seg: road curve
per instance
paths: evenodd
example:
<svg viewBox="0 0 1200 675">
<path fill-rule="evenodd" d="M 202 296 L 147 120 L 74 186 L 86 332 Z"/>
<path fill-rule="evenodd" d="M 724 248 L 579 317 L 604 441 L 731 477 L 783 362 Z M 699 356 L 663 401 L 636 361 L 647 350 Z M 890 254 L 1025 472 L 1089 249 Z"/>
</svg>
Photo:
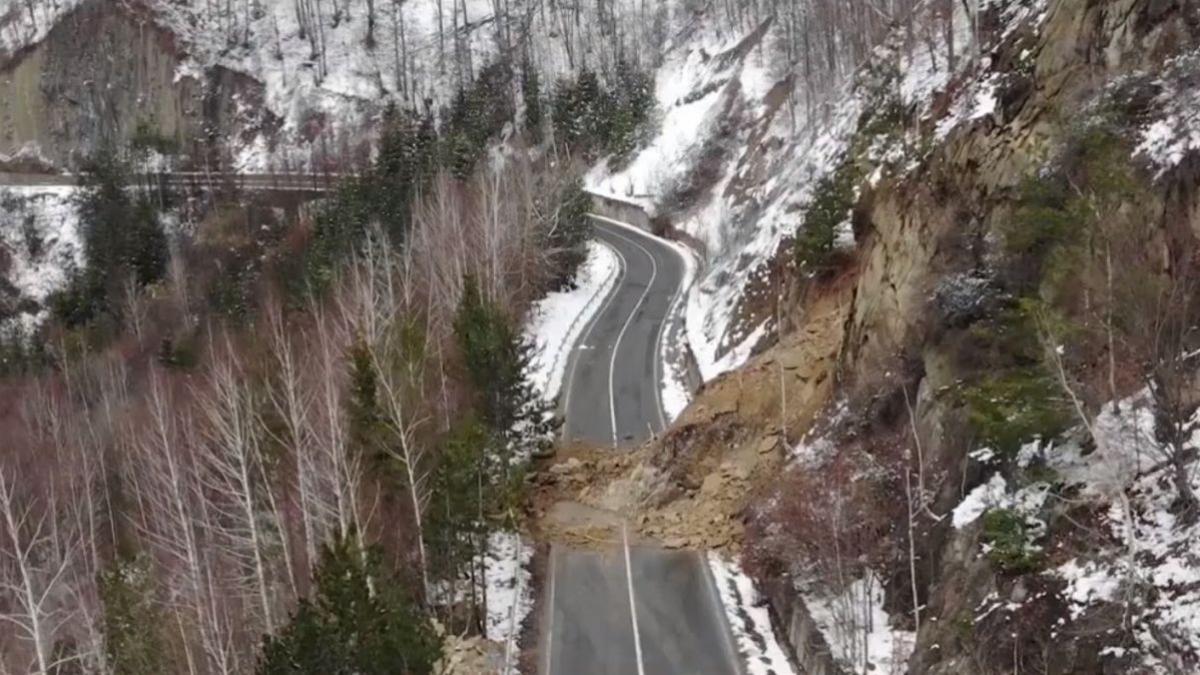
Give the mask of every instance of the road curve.
<svg viewBox="0 0 1200 675">
<path fill-rule="evenodd" d="M 581 441 L 613 446 L 636 445 L 664 429 L 667 422 L 661 399 L 662 366 L 661 351 L 666 319 L 678 297 L 685 270 L 684 260 L 675 248 L 659 239 L 634 228 L 593 215 L 596 237 L 616 253 L 621 269 L 615 288 L 585 330 L 568 366 L 564 406 L 564 438 L 569 441 Z"/>
<path fill-rule="evenodd" d="M 695 551 L 670 551 L 651 545 L 630 546 L 623 529 L 621 540 L 598 549 L 585 550 L 552 545 L 544 597 L 546 609 L 542 619 L 541 675 L 739 675 L 742 670 L 717 590 L 703 555 Z M 564 437 L 568 440 L 616 446 L 634 445 L 663 430 L 667 422 L 661 400 L 663 336 L 668 333 L 686 268 L 681 254 L 668 243 L 628 225 L 594 216 L 596 237 L 616 253 L 620 266 L 618 282 L 582 335 L 567 370 Z"/>
</svg>

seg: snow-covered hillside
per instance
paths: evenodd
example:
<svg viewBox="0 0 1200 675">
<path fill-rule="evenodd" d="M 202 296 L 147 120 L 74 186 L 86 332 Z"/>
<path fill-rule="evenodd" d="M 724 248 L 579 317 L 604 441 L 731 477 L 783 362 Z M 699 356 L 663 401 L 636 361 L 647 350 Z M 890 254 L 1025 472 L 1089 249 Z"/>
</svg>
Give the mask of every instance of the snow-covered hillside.
<svg viewBox="0 0 1200 675">
<path fill-rule="evenodd" d="M 605 71 L 619 58 L 653 64 L 686 14 L 676 1 L 650 4 L 636 0 L 619 0 L 604 4 L 546 4 L 532 0 L 461 0 L 407 0 L 401 3 L 382 0 L 240 0 L 228 4 L 196 0 L 143 0 L 110 7 L 166 29 L 179 60 L 175 75 L 176 82 L 189 78 L 199 82 L 216 66 L 251 77 L 264 85 L 262 97 L 240 97 L 235 108 L 261 107 L 281 122 L 248 137 L 227 139 L 236 168 L 249 171 L 299 165 L 318 153 L 325 156 L 360 148 L 388 104 L 437 113 L 485 67 L 503 58 L 518 72 L 527 63 L 541 74 L 544 90 L 561 74 L 587 68 Z M 27 3 L 23 0 L 0 0 L 0 63 L 45 38 L 58 21 L 82 5 L 109 0 L 54 0 Z"/>
<path fill-rule="evenodd" d="M 0 264 L 5 282 L 0 282 L 0 332 L 16 331 L 25 334 L 44 319 L 47 313 L 44 303 L 48 296 L 65 284 L 70 269 L 80 266 L 83 261 L 72 188 L 0 188 Z"/>
<path fill-rule="evenodd" d="M 755 285 L 769 283 L 770 267 L 781 247 L 800 227 L 800 216 L 821 179 L 831 174 L 843 159 L 867 101 L 879 96 L 870 73 L 853 71 L 807 104 L 792 74 L 779 70 L 777 54 L 770 48 L 780 29 L 770 20 L 740 35 L 700 30 L 670 52 L 657 74 L 657 99 L 663 117 L 659 134 L 625 166 L 612 168 L 600 163 L 588 176 L 590 190 L 635 201 L 652 213 L 670 213 L 672 225 L 698 245 L 707 264 L 688 298 L 687 335 L 702 378 L 706 381 L 741 365 L 774 329 L 772 313 L 747 309 Z M 900 104 L 928 114 L 932 94 L 945 86 L 951 75 L 940 56 L 945 46 L 935 39 L 924 47 L 905 53 L 882 45 L 875 54 L 882 61 L 895 63 L 900 78 L 890 83 Z M 959 10 L 954 21 L 959 44 L 969 44 L 970 17 Z M 838 245 L 853 248 L 848 213 Z M 983 105 L 969 109 L 963 118 L 986 115 Z M 883 163 L 891 148 L 873 148 Z M 958 118 L 945 122 L 948 131 Z"/>
</svg>

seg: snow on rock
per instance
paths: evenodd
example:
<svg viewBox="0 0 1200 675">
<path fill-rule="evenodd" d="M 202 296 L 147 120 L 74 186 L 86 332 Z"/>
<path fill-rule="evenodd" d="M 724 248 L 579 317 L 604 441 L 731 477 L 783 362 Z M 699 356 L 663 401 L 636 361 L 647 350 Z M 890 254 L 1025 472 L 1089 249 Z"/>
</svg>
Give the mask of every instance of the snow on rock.
<svg viewBox="0 0 1200 675">
<path fill-rule="evenodd" d="M 955 528 L 962 528 L 980 518 L 988 509 L 1000 507 L 1006 501 L 1007 481 L 998 473 L 992 476 L 988 481 L 978 486 L 967 495 L 953 510 L 952 523 Z"/>
<path fill-rule="evenodd" d="M 786 653 L 781 647 L 775 637 L 766 603 L 762 602 L 752 580 L 740 568 L 737 563 L 726 559 L 714 552 L 709 552 L 706 557 L 738 651 L 746 667 L 746 675 L 794 675 L 795 671 Z"/>
<path fill-rule="evenodd" d="M 915 646 L 915 633 L 893 628 L 890 617 L 884 610 L 884 592 L 882 581 L 869 572 L 864 578 L 851 582 L 843 592 L 835 594 L 804 593 L 804 599 L 811 616 L 829 645 L 833 657 L 851 673 L 897 674 L 907 672 L 907 662 Z"/>
<path fill-rule="evenodd" d="M 1180 521 L 1173 507 L 1176 495 L 1165 453 L 1154 436 L 1155 418 L 1152 399 L 1145 390 L 1118 402 L 1105 405 L 1092 424 L 1096 449 L 1086 450 L 1078 443 L 1067 443 L 1047 453 L 1047 461 L 1068 488 L 1077 491 L 1080 500 L 1089 500 L 1102 516 L 1097 526 L 1108 542 L 1047 572 L 1066 581 L 1064 592 L 1073 618 L 1100 604 L 1111 601 L 1125 603 L 1137 648 L 1130 653 L 1137 655 L 1145 672 L 1179 672 L 1177 665 L 1163 663 L 1162 654 L 1200 653 L 1200 543 L 1200 523 Z M 1189 422 L 1192 432 L 1186 447 L 1200 450 L 1200 412 Z M 1188 477 L 1193 490 L 1200 490 L 1200 474 L 1192 463 Z"/>
<path fill-rule="evenodd" d="M 489 548 L 485 566 L 487 618 L 485 630 L 488 639 L 505 645 L 503 674 L 517 673 L 519 652 L 516 645 L 523 623 L 534 606 L 534 591 L 532 587 L 530 566 L 533 556 L 533 546 L 523 540 L 518 533 L 500 531 L 489 534 Z"/>
<path fill-rule="evenodd" d="M 0 0 L 0 62 L 25 47 L 41 41 L 53 27 L 59 19 L 80 4 L 83 0 L 55 0 L 51 2 L 28 2 L 24 0 Z"/>
<path fill-rule="evenodd" d="M 991 116 L 995 113 L 998 102 L 997 98 L 998 76 L 992 74 L 981 80 L 973 80 L 953 103 L 948 114 L 936 123 L 935 135 L 940 141 L 959 125 Z"/>
<path fill-rule="evenodd" d="M 1077 619 L 1086 607 L 1099 601 L 1108 601 L 1115 597 L 1120 585 L 1107 569 L 1093 562 L 1080 563 L 1077 559 L 1072 559 L 1055 569 L 1054 573 L 1068 580 L 1067 593 L 1072 619 Z"/>
<path fill-rule="evenodd" d="M 0 321 L 1 329 L 27 335 L 44 320 L 48 311 L 44 305 L 49 296 L 66 284 L 71 270 L 83 265 L 83 253 L 74 201 L 75 187 L 10 187 L 0 190 L 0 247 L 6 266 L 4 277 L 11 286 L 0 290 L 4 313 Z"/>
<path fill-rule="evenodd" d="M 1188 154 L 1200 152 L 1200 87 L 1195 86 L 1200 74 L 1200 49 L 1191 53 L 1174 58 L 1164 66 L 1162 76 L 1155 80 L 1158 90 L 1152 109 L 1156 111 L 1156 118 L 1141 129 L 1139 142 L 1134 154 L 1150 161 L 1157 169 L 1160 175 L 1180 164 Z"/>
<path fill-rule="evenodd" d="M 1148 390 L 1142 390 L 1122 401 L 1104 405 L 1092 424 L 1096 448 L 1087 454 L 1078 444 L 1069 444 L 1048 455 L 1049 465 L 1069 482 L 1080 486 L 1085 494 L 1110 498 L 1114 498 L 1131 484 L 1137 476 L 1161 459 L 1156 455 L 1155 424 L 1151 397 Z"/>
<path fill-rule="evenodd" d="M 546 401 L 554 402 L 561 391 L 570 354 L 590 320 L 602 306 L 617 281 L 620 266 L 615 253 L 607 246 L 595 240 L 588 243 L 588 256 L 577 272 L 574 289 L 552 292 L 532 306 L 526 321 L 525 337 L 534 347 L 527 376 Z"/>
</svg>

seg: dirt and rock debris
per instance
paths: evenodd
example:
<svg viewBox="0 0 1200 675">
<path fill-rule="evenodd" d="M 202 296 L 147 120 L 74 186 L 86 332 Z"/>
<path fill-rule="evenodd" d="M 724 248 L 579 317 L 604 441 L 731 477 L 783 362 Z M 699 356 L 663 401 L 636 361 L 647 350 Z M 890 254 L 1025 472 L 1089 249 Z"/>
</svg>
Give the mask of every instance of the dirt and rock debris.
<svg viewBox="0 0 1200 675">
<path fill-rule="evenodd" d="M 783 469 L 794 443 L 805 433 L 819 411 L 826 405 L 835 378 L 834 367 L 842 345 L 843 327 L 851 305 L 848 289 L 835 284 L 810 301 L 806 315 L 797 321 L 798 326 L 742 368 L 707 384 L 667 432 L 632 450 L 578 446 L 563 449 L 556 458 L 541 465 L 531 477 L 533 514 L 542 535 L 578 545 L 601 545 L 618 540 L 622 523 L 632 534 L 670 548 L 712 549 L 733 552 L 740 550 L 745 508 Z"/>
</svg>

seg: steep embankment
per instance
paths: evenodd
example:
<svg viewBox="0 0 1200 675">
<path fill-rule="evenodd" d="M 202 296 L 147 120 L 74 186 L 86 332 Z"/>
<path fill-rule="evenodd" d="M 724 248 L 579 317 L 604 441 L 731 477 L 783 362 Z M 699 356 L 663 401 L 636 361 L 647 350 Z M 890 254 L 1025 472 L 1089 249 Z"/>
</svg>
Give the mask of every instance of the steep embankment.
<svg viewBox="0 0 1200 675">
<path fill-rule="evenodd" d="M 782 194 L 796 239 L 780 232 L 766 255 L 728 228 L 774 230 L 770 201 L 722 212 L 727 237 L 707 246 L 714 263 L 698 297 L 734 290 L 734 316 L 753 316 L 753 287 L 774 289 L 768 311 L 779 337 L 746 364 L 708 383 L 669 433 L 609 483 L 582 489 L 585 502 L 635 512 L 644 532 L 678 545 L 742 548 L 753 571 L 769 586 L 799 654 L 810 667 L 862 672 L 1186 672 L 1195 668 L 1195 516 L 1183 493 L 1196 487 L 1193 364 L 1179 355 L 1193 351 L 1196 243 L 1200 233 L 1195 102 L 1200 18 L 1193 3 L 1181 2 L 985 2 L 976 25 L 978 52 L 969 47 L 953 76 L 922 73 L 920 53 L 890 42 L 860 74 L 845 106 L 852 120 L 820 170 L 807 183 L 764 150 L 770 172 L 745 190 Z M 755 128 L 727 108 L 704 113 L 728 127 L 714 138 L 737 138 Z M 744 157 L 710 172 L 733 181 L 748 173 Z M 703 236 L 703 216 L 685 214 L 675 225 Z M 737 204 L 727 183 L 710 203 Z M 702 165 L 690 162 L 687 175 L 699 181 Z"/>
</svg>

